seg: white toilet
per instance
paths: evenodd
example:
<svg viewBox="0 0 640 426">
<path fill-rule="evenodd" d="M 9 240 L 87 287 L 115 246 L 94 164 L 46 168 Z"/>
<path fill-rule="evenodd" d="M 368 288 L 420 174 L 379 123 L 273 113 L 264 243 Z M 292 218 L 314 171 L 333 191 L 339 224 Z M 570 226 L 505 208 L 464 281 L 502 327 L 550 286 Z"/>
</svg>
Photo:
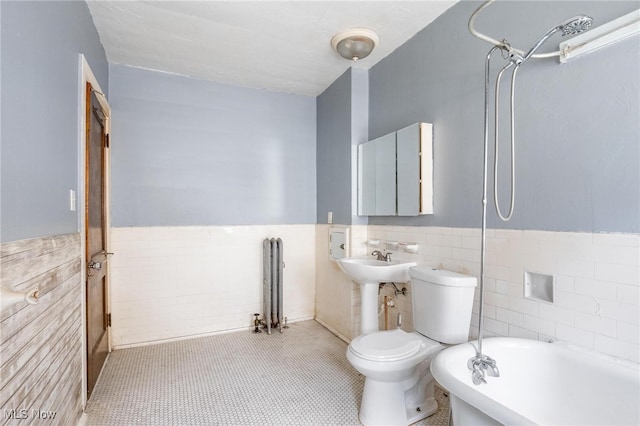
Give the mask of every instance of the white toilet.
<svg viewBox="0 0 640 426">
<path fill-rule="evenodd" d="M 366 377 L 359 415 L 360 421 L 365 425 L 409 425 L 433 414 L 438 409 L 434 394 L 434 380 L 429 369 L 431 361 L 437 353 L 448 345 L 466 342 L 468 338 L 476 278 L 469 276 L 424 266 L 417 266 L 410 269 L 414 331 L 408 334 L 400 329 L 389 331 L 379 331 L 359 336 L 353 339 L 347 350 L 347 357 L 352 366 Z"/>
</svg>

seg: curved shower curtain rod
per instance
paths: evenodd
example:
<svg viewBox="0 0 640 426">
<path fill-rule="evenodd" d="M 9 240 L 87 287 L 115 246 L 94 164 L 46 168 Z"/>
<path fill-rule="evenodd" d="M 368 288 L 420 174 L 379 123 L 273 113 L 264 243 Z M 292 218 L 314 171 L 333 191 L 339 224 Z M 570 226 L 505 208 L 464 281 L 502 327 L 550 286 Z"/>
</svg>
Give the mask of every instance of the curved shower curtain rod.
<svg viewBox="0 0 640 426">
<path fill-rule="evenodd" d="M 468 28 L 471 34 L 480 39 L 488 42 L 500 48 L 509 48 L 514 51 L 521 55 L 525 55 L 526 52 L 512 47 L 506 44 L 505 42 L 494 39 L 477 31 L 474 27 L 474 23 L 476 18 L 480 12 L 496 0 L 488 0 L 476 9 L 470 18 L 468 24 Z M 560 56 L 561 52 L 559 50 L 554 52 L 539 54 L 534 54 L 529 57 L 531 58 L 547 58 Z"/>
</svg>

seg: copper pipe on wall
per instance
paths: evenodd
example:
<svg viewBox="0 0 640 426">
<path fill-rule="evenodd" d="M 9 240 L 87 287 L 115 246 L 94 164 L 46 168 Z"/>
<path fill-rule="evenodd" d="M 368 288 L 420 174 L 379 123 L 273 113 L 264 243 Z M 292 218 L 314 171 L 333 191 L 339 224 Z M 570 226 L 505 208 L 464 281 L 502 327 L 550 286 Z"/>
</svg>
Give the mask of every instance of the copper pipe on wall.
<svg viewBox="0 0 640 426">
<path fill-rule="evenodd" d="M 384 296 L 384 330 L 388 330 L 388 296 Z"/>
</svg>

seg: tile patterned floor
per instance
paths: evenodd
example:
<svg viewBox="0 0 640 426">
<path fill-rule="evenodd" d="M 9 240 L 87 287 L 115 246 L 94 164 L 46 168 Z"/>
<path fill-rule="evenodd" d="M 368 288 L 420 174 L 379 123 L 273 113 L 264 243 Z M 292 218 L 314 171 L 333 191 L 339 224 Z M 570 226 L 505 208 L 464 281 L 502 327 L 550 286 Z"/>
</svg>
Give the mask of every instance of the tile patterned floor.
<svg viewBox="0 0 640 426">
<path fill-rule="evenodd" d="M 359 425 L 358 413 L 364 378 L 351 367 L 345 355 L 347 345 L 313 320 L 291 324 L 284 333 L 256 334 L 247 331 L 116 351 L 110 355 L 86 409 L 89 425 Z M 439 412 L 415 425 L 445 426 L 447 422 L 447 398 L 438 390 Z"/>
</svg>

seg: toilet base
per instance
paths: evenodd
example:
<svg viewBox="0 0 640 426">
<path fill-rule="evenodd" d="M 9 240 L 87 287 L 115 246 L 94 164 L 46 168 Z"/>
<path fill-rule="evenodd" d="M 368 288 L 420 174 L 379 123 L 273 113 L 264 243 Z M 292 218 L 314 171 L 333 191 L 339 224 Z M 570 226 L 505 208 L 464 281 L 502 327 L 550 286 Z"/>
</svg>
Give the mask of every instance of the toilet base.
<svg viewBox="0 0 640 426">
<path fill-rule="evenodd" d="M 432 415 L 437 412 L 438 406 L 437 402 L 434 398 L 430 398 L 423 403 L 423 404 L 416 407 L 407 407 L 407 420 L 408 424 L 412 424 L 424 419 Z M 411 409 L 413 412 L 413 416 L 410 416 Z"/>
<path fill-rule="evenodd" d="M 390 382 L 378 381 L 366 378 L 362 398 L 359 416 L 361 423 L 366 426 L 381 425 L 399 425 L 406 426 L 419 421 L 435 413 L 438 407 L 434 394 L 434 381 L 429 371 L 419 379 L 415 378 L 402 382 Z"/>
</svg>

